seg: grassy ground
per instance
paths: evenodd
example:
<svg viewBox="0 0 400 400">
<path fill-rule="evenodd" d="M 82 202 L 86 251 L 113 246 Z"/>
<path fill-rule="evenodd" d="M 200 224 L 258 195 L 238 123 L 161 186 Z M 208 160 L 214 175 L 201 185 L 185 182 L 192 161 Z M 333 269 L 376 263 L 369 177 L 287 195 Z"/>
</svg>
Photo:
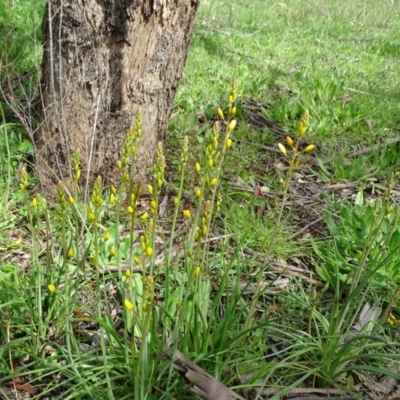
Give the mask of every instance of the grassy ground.
<svg viewBox="0 0 400 400">
<path fill-rule="evenodd" d="M 181 375 L 194 366 L 182 358 L 173 368 L 174 350 L 179 350 L 218 380 L 248 399 L 280 398 L 310 393 L 340 398 L 346 394 L 367 398 L 372 393 L 379 399 L 386 395 L 377 383 L 390 389 L 385 377 L 391 376 L 400 381 L 398 347 L 398 269 L 400 229 L 398 209 L 398 134 L 400 127 L 400 77 L 396 68 L 400 54 L 400 6 L 394 1 L 316 1 L 296 0 L 288 2 L 230 0 L 202 2 L 193 39 L 165 146 L 167 169 L 163 173 L 161 161 L 156 162 L 158 177 L 167 176 L 159 192 L 156 178 L 151 198 L 129 200 L 131 209 L 121 206 L 123 187 L 113 192 L 97 187 L 89 205 L 81 202 L 77 193 L 71 199 L 60 189 L 58 204 L 49 204 L 34 192 L 36 178 L 20 172 L 32 148 L 22 128 L 3 103 L 0 130 L 0 283 L 4 289 L 0 294 L 0 397 L 11 398 L 12 391 L 35 398 L 95 399 L 196 398 Z M 3 31 L 1 85 L 4 92 L 9 86 L 9 77 L 15 77 L 39 63 L 37 39 L 43 4 L 20 1 L 0 12 L 0 27 Z M 36 77 L 28 74 L 17 93 L 29 100 Z M 211 125 L 218 119 L 216 108 L 220 106 L 228 123 L 219 136 Z M 169 207 L 162 217 L 150 215 L 165 199 Z M 237 99 L 226 101 L 234 80 L 238 80 Z M 180 156 L 184 135 L 189 136 L 189 149 Z M 222 155 L 217 157 L 216 139 Z M 212 386 L 207 376 L 206 390 Z M 303 117 L 307 109 L 311 119 Z"/>
</svg>

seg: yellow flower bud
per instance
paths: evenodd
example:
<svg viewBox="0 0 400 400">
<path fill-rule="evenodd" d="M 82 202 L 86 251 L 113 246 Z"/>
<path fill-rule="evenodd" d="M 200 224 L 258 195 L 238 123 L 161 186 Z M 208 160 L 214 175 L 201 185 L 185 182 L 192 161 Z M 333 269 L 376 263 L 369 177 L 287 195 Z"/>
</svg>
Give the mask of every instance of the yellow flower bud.
<svg viewBox="0 0 400 400">
<path fill-rule="evenodd" d="M 201 192 L 200 188 L 196 188 L 195 191 L 195 196 L 198 198 L 202 197 L 201 196 Z"/>
<path fill-rule="evenodd" d="M 134 212 L 134 210 L 132 206 L 128 206 L 127 209 L 127 210 L 129 214 L 133 214 Z"/>
<path fill-rule="evenodd" d="M 151 247 L 147 247 L 146 252 L 147 256 L 151 257 L 153 253 L 153 249 Z"/>
<path fill-rule="evenodd" d="M 191 218 L 191 214 L 190 210 L 187 209 L 183 211 L 183 214 L 185 219 L 189 219 Z"/>
<path fill-rule="evenodd" d="M 197 162 L 196 161 L 195 168 L 198 173 L 199 173 L 201 169 L 201 167 L 199 163 Z"/>
<path fill-rule="evenodd" d="M 311 144 L 307 146 L 306 147 L 304 150 L 304 152 L 308 152 L 312 151 L 315 147 L 315 145 L 313 144 Z"/>
<path fill-rule="evenodd" d="M 231 111 L 231 115 L 235 115 L 236 113 L 236 107 L 233 107 Z"/>
<path fill-rule="evenodd" d="M 234 98 L 231 94 L 228 99 L 229 104 L 232 104 L 234 102 Z"/>
<path fill-rule="evenodd" d="M 196 277 L 199 275 L 200 271 L 200 267 L 196 267 L 193 271 L 193 276 Z"/>
<path fill-rule="evenodd" d="M 175 206 L 179 205 L 179 198 L 178 197 L 174 197 L 174 204 Z"/>
<path fill-rule="evenodd" d="M 122 168 L 122 164 L 121 160 L 118 160 L 117 163 L 117 168 L 121 170 Z"/>
<path fill-rule="evenodd" d="M 213 178 L 212 180 L 211 178 L 210 185 L 212 187 L 216 186 L 217 182 L 218 182 L 217 178 Z"/>
<path fill-rule="evenodd" d="M 104 235 L 104 241 L 108 241 L 110 237 L 110 233 L 107 231 Z"/>
<path fill-rule="evenodd" d="M 89 213 L 89 219 L 94 222 L 96 219 L 96 218 L 95 214 L 91 213 Z"/>
<path fill-rule="evenodd" d="M 154 190 L 152 186 L 153 185 L 148 185 L 148 190 L 150 195 L 153 195 L 154 191 Z"/>
<path fill-rule="evenodd" d="M 278 146 L 281 152 L 286 156 L 287 156 L 287 152 L 285 146 L 283 144 L 279 143 L 278 142 Z"/>
<path fill-rule="evenodd" d="M 37 207 L 38 203 L 36 196 L 35 199 L 34 197 L 31 203 L 32 207 L 35 208 Z"/>
<path fill-rule="evenodd" d="M 125 306 L 128 311 L 132 311 L 134 310 L 134 306 L 131 301 L 130 302 L 127 298 L 126 300 L 125 298 L 124 303 Z"/>
<path fill-rule="evenodd" d="M 75 202 L 75 199 L 71 196 L 69 198 L 69 202 L 72 206 Z"/>
<path fill-rule="evenodd" d="M 208 163 L 207 161 L 208 167 L 212 168 L 210 167 L 212 167 L 214 162 L 213 163 L 213 159 L 209 158 L 211 159 L 208 159 Z"/>
<path fill-rule="evenodd" d="M 291 147 L 293 147 L 293 141 L 291 137 L 289 136 L 286 137 L 287 144 Z"/>
<path fill-rule="evenodd" d="M 131 273 L 130 269 L 128 269 L 125 271 L 125 275 L 128 279 L 131 275 Z"/>
<path fill-rule="evenodd" d="M 113 246 L 112 248 L 110 248 L 109 252 L 110 256 L 114 257 L 116 254 L 116 250 Z"/>
<path fill-rule="evenodd" d="M 220 119 L 224 119 L 224 115 L 222 110 L 219 108 L 218 108 L 217 112 L 218 116 Z"/>
<path fill-rule="evenodd" d="M 156 207 L 156 201 L 154 200 L 152 200 L 150 204 L 151 208 L 155 209 Z"/>
<path fill-rule="evenodd" d="M 77 170 L 75 175 L 75 179 L 78 181 L 80 179 L 81 175 L 81 171 L 79 170 Z"/>
<path fill-rule="evenodd" d="M 111 186 L 111 192 L 115 195 L 117 193 L 117 189 L 113 186 Z"/>
<path fill-rule="evenodd" d="M 226 147 L 229 148 L 232 146 L 232 140 L 229 138 L 227 138 L 225 142 Z"/>
<path fill-rule="evenodd" d="M 229 130 L 234 130 L 235 126 L 236 127 L 237 122 L 235 119 L 231 121 L 229 125 Z"/>
<path fill-rule="evenodd" d="M 52 293 L 55 293 L 56 292 L 56 288 L 53 284 L 49 284 L 48 286 L 48 290 Z"/>
<path fill-rule="evenodd" d="M 115 197 L 114 193 L 111 193 L 110 196 L 110 204 L 114 204 L 115 202 Z"/>
<path fill-rule="evenodd" d="M 148 213 L 146 212 L 144 213 L 140 216 L 140 220 L 144 221 L 145 220 L 148 218 Z"/>
</svg>

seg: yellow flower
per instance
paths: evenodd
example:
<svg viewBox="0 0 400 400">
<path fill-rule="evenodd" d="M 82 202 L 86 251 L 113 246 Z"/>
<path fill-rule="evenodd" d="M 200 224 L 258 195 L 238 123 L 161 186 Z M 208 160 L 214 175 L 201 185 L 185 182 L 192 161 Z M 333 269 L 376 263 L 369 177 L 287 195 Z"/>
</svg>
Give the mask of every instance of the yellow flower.
<svg viewBox="0 0 400 400">
<path fill-rule="evenodd" d="M 226 147 L 229 148 L 230 148 L 232 144 L 232 140 L 229 138 L 227 138 L 225 142 Z"/>
<path fill-rule="evenodd" d="M 140 264 L 140 260 L 139 259 L 136 255 L 134 258 L 134 261 L 137 266 L 138 265 Z"/>
<path fill-rule="evenodd" d="M 201 196 L 201 192 L 200 188 L 196 188 L 195 191 L 195 196 L 198 198 L 202 197 Z"/>
<path fill-rule="evenodd" d="M 151 247 L 147 247 L 146 252 L 147 256 L 151 257 L 153 253 L 153 249 Z"/>
<path fill-rule="evenodd" d="M 150 195 L 153 195 L 154 191 L 154 190 L 152 186 L 153 185 L 148 185 L 148 190 Z"/>
<path fill-rule="evenodd" d="M 200 271 L 200 267 L 196 267 L 193 271 L 193 276 L 196 277 L 199 275 Z"/>
<path fill-rule="evenodd" d="M 315 147 L 315 145 L 313 144 L 311 144 L 307 146 L 306 147 L 304 150 L 304 152 L 308 152 L 312 151 Z"/>
<path fill-rule="evenodd" d="M 107 231 L 104 235 L 104 241 L 108 241 L 110 237 L 110 233 Z"/>
<path fill-rule="evenodd" d="M 214 162 L 212 158 L 208 159 L 208 167 L 212 168 L 210 167 L 212 167 Z"/>
<path fill-rule="evenodd" d="M 55 293 L 56 292 L 56 288 L 53 284 L 49 284 L 48 286 L 48 290 L 52 293 Z"/>
<path fill-rule="evenodd" d="M 134 212 L 134 210 L 132 206 L 128 206 L 127 209 L 127 210 L 129 214 L 133 214 Z"/>
<path fill-rule="evenodd" d="M 223 111 L 219 108 L 218 107 L 217 113 L 220 119 L 224 119 L 224 116 Z"/>
<path fill-rule="evenodd" d="M 131 301 L 130 302 L 127 298 L 126 300 L 125 298 L 124 303 L 125 306 L 128 311 L 132 311 L 134 310 L 134 306 Z"/>
<path fill-rule="evenodd" d="M 199 173 L 201 169 L 201 167 L 199 163 L 197 162 L 196 161 L 195 168 L 198 173 Z"/>
<path fill-rule="evenodd" d="M 114 257 L 116 254 L 116 249 L 113 247 L 111 247 L 109 251 L 110 256 Z"/>
<path fill-rule="evenodd" d="M 191 214 L 190 210 L 187 209 L 183 211 L 183 214 L 185 219 L 189 219 L 191 218 Z"/>
<path fill-rule="evenodd" d="M 74 252 L 72 248 L 69 248 L 68 253 L 67 251 L 67 256 L 68 258 L 72 258 L 74 254 Z"/>
<path fill-rule="evenodd" d="M 130 269 L 127 269 L 125 272 L 125 276 L 129 278 L 131 276 L 131 272 Z"/>
<path fill-rule="evenodd" d="M 69 202 L 72 206 L 75 202 L 75 199 L 71 196 L 69 198 Z"/>
<path fill-rule="evenodd" d="M 35 208 L 37 207 L 38 203 L 36 196 L 35 199 L 34 197 L 31 203 L 32 207 Z"/>
<path fill-rule="evenodd" d="M 234 129 L 236 126 L 237 122 L 236 120 L 232 120 L 229 125 L 229 130 L 234 130 Z"/>
<path fill-rule="evenodd" d="M 212 180 L 211 178 L 210 185 L 212 187 L 216 186 L 217 182 L 218 182 L 217 178 L 213 178 Z"/>
<path fill-rule="evenodd" d="M 110 204 L 114 204 L 115 202 L 115 197 L 114 193 L 111 193 L 110 196 Z"/>
<path fill-rule="evenodd" d="M 291 137 L 289 136 L 286 137 L 287 144 L 291 147 L 293 147 L 293 141 Z"/>
<path fill-rule="evenodd" d="M 113 186 L 111 186 L 111 190 L 112 194 L 116 195 L 115 194 L 117 193 L 117 189 Z"/>
<path fill-rule="evenodd" d="M 78 181 L 80 179 L 81 175 L 81 171 L 79 170 L 77 170 L 75 176 L 76 180 Z"/>
<path fill-rule="evenodd" d="M 285 146 L 283 144 L 279 143 L 278 142 L 278 146 L 281 152 L 286 156 L 287 156 L 287 152 Z"/>
<path fill-rule="evenodd" d="M 232 107 L 231 114 L 231 115 L 235 115 L 236 113 L 236 107 Z"/>
<path fill-rule="evenodd" d="M 91 213 L 89 213 L 89 218 L 91 221 L 95 221 L 96 219 L 96 218 L 95 214 Z"/>
<path fill-rule="evenodd" d="M 148 213 L 146 212 L 144 213 L 140 216 L 140 220 L 144 221 L 145 220 L 148 218 Z"/>
<path fill-rule="evenodd" d="M 174 197 L 174 204 L 175 206 L 179 205 L 179 198 L 178 197 Z"/>
</svg>

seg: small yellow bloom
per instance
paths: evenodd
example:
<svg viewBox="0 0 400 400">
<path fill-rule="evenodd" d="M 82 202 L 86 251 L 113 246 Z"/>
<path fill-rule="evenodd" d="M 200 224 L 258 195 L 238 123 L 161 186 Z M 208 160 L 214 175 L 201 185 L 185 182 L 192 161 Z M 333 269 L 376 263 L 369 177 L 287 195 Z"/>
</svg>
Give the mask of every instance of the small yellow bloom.
<svg viewBox="0 0 400 400">
<path fill-rule="evenodd" d="M 134 212 L 134 210 L 132 206 L 128 206 L 127 209 L 127 210 L 129 214 L 133 214 Z"/>
<path fill-rule="evenodd" d="M 67 256 L 68 258 L 72 258 L 74 254 L 74 252 L 72 248 L 69 248 L 68 253 L 67 251 Z"/>
<path fill-rule="evenodd" d="M 134 263 L 137 265 L 141 264 L 140 263 L 140 261 L 138 257 L 136 255 L 134 258 Z"/>
<path fill-rule="evenodd" d="M 175 206 L 179 205 L 179 198 L 178 197 L 174 197 L 174 204 Z"/>
<path fill-rule="evenodd" d="M 226 147 L 229 148 L 232 146 L 232 140 L 229 138 L 227 138 L 225 142 Z"/>
<path fill-rule="evenodd" d="M 195 191 L 195 196 L 198 198 L 202 197 L 201 196 L 201 192 L 200 188 L 196 188 Z"/>
<path fill-rule="evenodd" d="M 153 253 L 153 249 L 151 247 L 147 247 L 146 252 L 147 256 L 151 257 Z"/>
<path fill-rule="evenodd" d="M 152 186 L 153 185 L 148 185 L 148 190 L 150 195 L 153 195 L 154 191 L 154 190 Z"/>
<path fill-rule="evenodd" d="M 236 107 L 233 107 L 231 111 L 231 115 L 235 115 L 236 113 Z"/>
<path fill-rule="evenodd" d="M 134 310 L 134 306 L 131 301 L 130 302 L 127 298 L 126 300 L 125 298 L 124 303 L 125 306 L 128 311 L 132 311 Z"/>
<path fill-rule="evenodd" d="M 200 267 L 196 267 L 193 271 L 193 276 L 196 277 L 199 275 L 200 271 Z"/>
<path fill-rule="evenodd" d="M 35 199 L 34 197 L 31 203 L 32 207 L 35 208 L 37 207 L 38 203 L 36 196 Z"/>
<path fill-rule="evenodd" d="M 111 193 L 110 196 L 110 204 L 114 204 L 115 202 L 115 197 L 114 193 Z"/>
<path fill-rule="evenodd" d="M 278 142 L 278 146 L 281 152 L 286 156 L 287 156 L 287 152 L 285 146 L 283 144 L 279 143 Z"/>
<path fill-rule="evenodd" d="M 211 168 L 212 167 L 214 162 L 212 158 L 209 158 L 207 163 L 209 168 Z"/>
<path fill-rule="evenodd" d="M 148 212 L 143 213 L 140 217 L 140 221 L 141 220 L 143 221 L 147 219 L 149 215 Z"/>
<path fill-rule="evenodd" d="M 78 181 L 80 179 L 81 175 L 81 171 L 79 170 L 77 170 L 75 175 L 75 179 Z"/>
<path fill-rule="evenodd" d="M 217 112 L 218 116 L 220 119 L 224 119 L 224 115 L 222 110 L 219 108 L 218 108 Z"/>
<path fill-rule="evenodd" d="M 195 168 L 198 173 L 199 173 L 201 169 L 201 167 L 199 163 L 197 162 L 196 161 Z"/>
<path fill-rule="evenodd" d="M 89 219 L 94 222 L 96 219 L 96 217 L 94 213 L 89 213 Z"/>
<path fill-rule="evenodd" d="M 231 94 L 228 99 L 229 104 L 232 104 L 234 101 L 235 100 L 233 96 Z"/>
<path fill-rule="evenodd" d="M 56 292 L 56 288 L 53 284 L 49 284 L 48 286 L 48 290 L 52 293 L 55 293 Z"/>
<path fill-rule="evenodd" d="M 129 278 L 131 276 L 131 272 L 130 269 L 127 269 L 125 272 L 125 276 Z"/>
<path fill-rule="evenodd" d="M 117 193 L 117 189 L 113 186 L 111 186 L 111 192 L 115 195 Z"/>
<path fill-rule="evenodd" d="M 235 119 L 231 121 L 229 125 L 229 130 L 234 130 L 235 126 L 236 127 L 237 122 Z"/>
<path fill-rule="evenodd" d="M 218 182 L 217 178 L 213 178 L 212 180 L 211 178 L 210 185 L 212 187 L 216 186 L 217 182 Z"/>
<path fill-rule="evenodd" d="M 291 147 L 293 147 L 293 141 L 291 137 L 289 136 L 286 137 L 287 144 Z"/>
<path fill-rule="evenodd" d="M 191 214 L 190 210 L 187 209 L 183 211 L 183 214 L 185 219 L 189 219 L 191 218 Z"/>
<path fill-rule="evenodd" d="M 116 249 L 113 247 L 111 247 L 109 251 L 110 256 L 114 257 L 116 254 Z"/>
<path fill-rule="evenodd" d="M 306 147 L 304 150 L 304 152 L 311 152 L 315 147 L 315 145 L 313 144 L 311 144 L 307 146 Z"/>
<path fill-rule="evenodd" d="M 104 235 L 104 241 L 108 241 L 110 237 L 110 233 L 107 231 Z"/>
</svg>

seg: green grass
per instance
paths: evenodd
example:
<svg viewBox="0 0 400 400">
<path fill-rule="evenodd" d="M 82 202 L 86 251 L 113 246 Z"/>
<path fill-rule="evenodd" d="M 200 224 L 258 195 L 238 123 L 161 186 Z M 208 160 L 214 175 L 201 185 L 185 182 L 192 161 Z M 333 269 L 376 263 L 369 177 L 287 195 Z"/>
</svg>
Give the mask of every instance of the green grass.
<svg viewBox="0 0 400 400">
<path fill-rule="evenodd" d="M 400 123 L 400 80 L 397 63 L 400 46 L 400 8 L 392 1 L 297 1 L 202 1 L 183 79 L 177 94 L 165 149 L 167 164 L 165 172 L 159 156 L 152 196 L 139 198 L 141 209 L 129 195 L 136 188 L 119 187 L 114 195 L 98 182 L 88 203 L 83 202 L 77 188 L 72 199 L 61 189 L 54 204 L 37 194 L 34 173 L 17 172 L 33 150 L 21 127 L 3 103 L 0 124 L 0 281 L 0 364 L 0 398 L 13 384 L 22 393 L 18 378 L 29 385 L 33 398 L 102 399 L 142 399 L 197 398 L 174 369 L 169 357 L 178 349 L 221 382 L 251 399 L 268 389 L 271 398 L 278 399 L 295 388 L 335 388 L 342 393 L 353 390 L 362 370 L 376 381 L 387 375 L 400 379 L 393 366 L 398 366 L 398 278 L 397 274 L 398 212 L 398 144 L 394 144 L 353 155 L 368 146 L 397 136 Z M 0 46 L 2 56 L 1 85 L 5 90 L 8 80 L 40 65 L 40 22 L 44 2 L 12 1 L 0 6 L 0 29 L 5 39 Z M 257 127 L 249 119 L 248 101 L 262 105 L 257 112 L 297 138 L 299 121 L 306 109 L 310 111 L 310 123 L 298 150 L 265 126 Z M 211 123 L 218 118 L 215 107 L 222 107 L 229 124 L 227 96 L 234 79 L 238 79 L 237 124 L 230 137 L 233 143 L 229 149 L 223 134 L 217 139 Z M 14 89 L 24 100 L 33 98 L 37 75 Z M 366 303 L 372 306 L 370 318 L 359 333 L 353 330 Z M 168 209 L 162 219 L 150 214 L 168 193 Z M 126 275 L 125 271 L 149 264 L 149 270 Z M 207 177 L 218 177 L 219 197 Z M 317 145 L 312 153 L 303 153 L 304 143 Z M 217 142 L 224 162 L 220 166 L 214 146 Z M 285 144 L 288 157 L 279 152 L 277 143 Z M 188 148 L 181 149 L 184 135 L 189 137 Z M 130 209 L 121 200 L 127 191 Z M 157 180 L 162 182 L 162 191 L 157 190 Z M 339 183 L 343 189 L 328 189 Z M 145 210 L 151 217 L 140 219 Z M 201 234 L 196 240 L 196 226 Z"/>
</svg>

